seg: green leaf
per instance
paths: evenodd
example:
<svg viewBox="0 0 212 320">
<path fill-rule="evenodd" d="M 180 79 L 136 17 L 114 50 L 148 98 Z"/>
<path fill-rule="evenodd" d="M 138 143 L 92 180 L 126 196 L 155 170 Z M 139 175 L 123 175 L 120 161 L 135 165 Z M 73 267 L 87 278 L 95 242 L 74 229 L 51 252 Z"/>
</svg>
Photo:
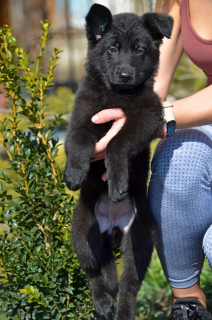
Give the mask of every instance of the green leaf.
<svg viewBox="0 0 212 320">
<path fill-rule="evenodd" d="M 41 251 L 42 246 L 40 245 L 36 247 L 36 252 L 39 253 L 40 249 Z"/>
<path fill-rule="evenodd" d="M 35 273 L 37 274 L 34 274 L 34 281 L 36 281 L 36 282 L 41 280 L 40 277 L 39 273 Z"/>
<path fill-rule="evenodd" d="M 27 290 L 25 289 L 19 289 L 19 293 L 20 292 L 24 294 L 28 294 Z"/>
<path fill-rule="evenodd" d="M 148 314 L 147 320 L 151 320 L 152 316 L 152 306 Z"/>
<path fill-rule="evenodd" d="M 73 294 L 73 287 L 69 287 L 65 289 L 65 291 L 71 294 Z"/>
<path fill-rule="evenodd" d="M 24 254 L 21 260 L 23 263 L 26 263 L 26 258 L 27 258 L 26 254 Z"/>
<path fill-rule="evenodd" d="M 39 298 L 40 294 L 38 290 L 36 288 L 34 291 L 34 298 L 37 300 Z"/>
<path fill-rule="evenodd" d="M 11 36 L 10 36 L 8 40 L 9 43 L 14 46 L 16 43 L 16 41 L 15 37 Z"/>
<path fill-rule="evenodd" d="M 45 274 L 43 277 L 43 281 L 46 286 L 48 283 L 48 278 Z"/>
<path fill-rule="evenodd" d="M 13 230 L 17 230 L 18 226 L 16 222 L 13 222 L 12 227 Z"/>
<path fill-rule="evenodd" d="M 12 54 L 10 50 L 7 50 L 5 54 L 4 55 L 6 59 L 10 61 L 12 58 Z"/>
<path fill-rule="evenodd" d="M 58 148 L 54 148 L 51 152 L 52 157 L 53 159 L 57 156 L 58 152 Z"/>
<path fill-rule="evenodd" d="M 49 140 L 50 139 L 52 134 L 52 130 L 49 130 L 45 133 L 44 138 L 45 136 L 45 140 Z"/>
<path fill-rule="evenodd" d="M 31 153 L 31 149 L 27 149 L 25 152 L 25 157 L 28 158 L 30 157 Z"/>
<path fill-rule="evenodd" d="M 15 65 L 11 64 L 10 64 L 8 69 L 11 70 L 16 68 Z"/>
<path fill-rule="evenodd" d="M 3 137 L 5 140 L 9 137 L 10 133 L 9 131 L 5 131 L 3 135 Z"/>
<path fill-rule="evenodd" d="M 6 172 L 3 170 L 1 171 L 2 177 L 6 180 L 8 180 L 8 176 Z"/>
<path fill-rule="evenodd" d="M 41 110 L 42 109 L 42 105 L 40 101 L 39 102 L 38 100 L 37 105 L 38 110 Z"/>
<path fill-rule="evenodd" d="M 61 314 L 58 313 L 55 319 L 56 320 L 60 320 L 61 318 Z"/>
<path fill-rule="evenodd" d="M 72 313 L 68 313 L 68 315 L 70 318 L 74 318 L 76 316 Z"/>
<path fill-rule="evenodd" d="M 16 151 L 14 145 L 12 145 L 10 149 L 10 153 L 14 159 Z"/>
<path fill-rule="evenodd" d="M 9 211 L 7 211 L 4 215 L 5 220 L 8 221 L 10 220 L 11 216 L 9 213 Z"/>
</svg>

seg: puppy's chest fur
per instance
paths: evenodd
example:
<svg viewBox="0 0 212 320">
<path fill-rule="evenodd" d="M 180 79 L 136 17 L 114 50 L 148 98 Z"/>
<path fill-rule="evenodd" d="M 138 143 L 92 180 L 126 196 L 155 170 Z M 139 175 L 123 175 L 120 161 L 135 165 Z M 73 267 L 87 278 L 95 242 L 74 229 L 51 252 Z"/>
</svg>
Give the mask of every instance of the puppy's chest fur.
<svg viewBox="0 0 212 320">
<path fill-rule="evenodd" d="M 90 77 L 86 76 L 83 82 L 82 88 L 79 88 L 78 96 L 80 96 L 80 100 L 86 101 L 86 112 L 82 112 L 83 106 L 84 103 L 79 103 L 77 108 L 75 108 L 73 118 L 73 128 L 76 122 L 81 124 L 81 126 L 87 127 L 88 130 L 95 131 L 95 134 L 97 134 L 99 140 L 106 133 L 111 126 L 113 122 L 105 123 L 100 125 L 94 124 L 91 121 L 92 116 L 97 113 L 103 110 L 108 109 L 117 108 L 121 108 L 124 112 L 128 121 L 134 127 L 134 122 L 138 119 L 137 116 L 143 112 L 151 113 L 152 111 L 160 116 L 161 112 L 159 107 L 160 103 L 158 98 L 153 91 L 153 84 L 154 83 L 150 82 L 139 87 L 133 90 L 127 92 L 115 92 L 111 90 L 102 89 L 97 83 L 91 84 Z M 152 102 L 149 105 L 149 99 Z"/>
</svg>

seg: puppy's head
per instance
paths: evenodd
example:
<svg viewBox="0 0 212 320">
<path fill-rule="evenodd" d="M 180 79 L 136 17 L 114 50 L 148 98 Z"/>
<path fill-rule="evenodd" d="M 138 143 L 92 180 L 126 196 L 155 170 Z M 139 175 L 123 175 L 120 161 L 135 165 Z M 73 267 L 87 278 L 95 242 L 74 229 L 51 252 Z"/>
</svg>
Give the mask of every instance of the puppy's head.
<svg viewBox="0 0 212 320">
<path fill-rule="evenodd" d="M 155 75 L 157 69 L 159 58 L 159 47 L 164 37 L 170 38 L 171 36 L 173 21 L 171 17 L 165 15 L 154 13 L 147 13 L 140 17 L 131 13 L 120 14 L 112 16 L 110 10 L 103 6 L 95 3 L 90 10 L 86 17 L 86 28 L 88 43 L 89 43 L 87 69 L 90 74 L 103 83 L 107 88 L 115 90 L 129 90 L 139 86 Z"/>
</svg>

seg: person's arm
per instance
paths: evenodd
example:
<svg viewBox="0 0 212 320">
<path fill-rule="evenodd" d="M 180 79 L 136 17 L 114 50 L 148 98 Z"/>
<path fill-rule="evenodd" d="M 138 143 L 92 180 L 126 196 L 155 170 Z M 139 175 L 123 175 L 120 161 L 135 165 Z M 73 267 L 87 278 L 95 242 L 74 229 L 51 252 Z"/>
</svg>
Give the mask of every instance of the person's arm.
<svg viewBox="0 0 212 320">
<path fill-rule="evenodd" d="M 160 97 L 162 101 L 166 100 L 170 84 L 172 80 L 173 76 L 183 52 L 183 48 L 181 36 L 181 31 L 180 12 L 179 10 L 180 6 L 177 0 L 158 0 L 156 6 L 156 12 L 166 14 L 172 16 L 174 21 L 173 28 L 171 36 L 171 39 L 163 38 L 163 42 L 160 47 L 160 55 L 159 66 L 157 74 L 155 78 L 154 90 Z"/>
<path fill-rule="evenodd" d="M 158 74 L 155 80 L 155 90 L 161 98 L 162 101 L 166 99 L 168 92 L 169 86 L 183 50 L 181 35 L 179 5 L 178 1 L 171 0 L 167 1 L 161 0 L 157 2 L 156 11 L 171 15 L 174 19 L 174 25 L 171 40 L 167 39 L 164 39 L 161 49 L 160 61 Z M 212 124 L 212 102 L 211 98 L 212 94 L 212 84 L 210 86 L 186 98 L 178 100 L 173 103 L 174 109 L 173 109 L 175 116 L 177 128 L 187 128 L 195 126 L 199 126 L 208 124 Z"/>
<path fill-rule="evenodd" d="M 174 111 L 177 127 L 178 128 L 187 128 L 195 126 L 200 126 L 210 124 L 212 124 L 212 103 L 211 99 L 212 93 L 212 84 L 210 86 L 204 89 L 193 95 L 188 97 L 174 102 Z"/>
</svg>

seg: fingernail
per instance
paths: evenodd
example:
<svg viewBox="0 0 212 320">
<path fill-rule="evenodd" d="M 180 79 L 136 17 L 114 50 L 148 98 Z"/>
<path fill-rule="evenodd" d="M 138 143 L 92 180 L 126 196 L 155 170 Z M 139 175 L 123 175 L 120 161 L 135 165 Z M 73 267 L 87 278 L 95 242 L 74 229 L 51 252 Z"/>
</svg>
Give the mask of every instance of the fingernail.
<svg viewBox="0 0 212 320">
<path fill-rule="evenodd" d="M 99 116 L 98 115 L 94 115 L 91 119 L 92 122 L 94 123 L 98 121 L 99 120 Z"/>
</svg>

